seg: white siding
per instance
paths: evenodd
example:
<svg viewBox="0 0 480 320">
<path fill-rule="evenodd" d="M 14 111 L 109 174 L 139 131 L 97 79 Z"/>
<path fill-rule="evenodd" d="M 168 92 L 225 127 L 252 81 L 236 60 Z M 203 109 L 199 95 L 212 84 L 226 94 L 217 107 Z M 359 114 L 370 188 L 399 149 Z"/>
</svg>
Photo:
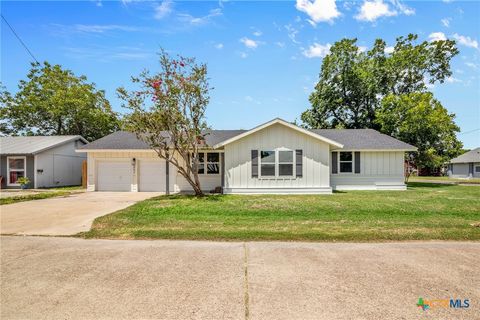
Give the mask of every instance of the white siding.
<svg viewBox="0 0 480 320">
<path fill-rule="evenodd" d="M 404 178 L 404 152 L 366 152 L 360 151 L 360 174 L 350 173 L 340 173 L 331 175 L 331 179 L 332 187 L 337 190 L 372 189 L 405 189 Z"/>
<path fill-rule="evenodd" d="M 312 193 L 331 192 L 330 186 L 329 163 L 329 145 L 323 142 L 280 124 L 275 124 L 225 146 L 225 193 L 288 193 L 292 192 L 303 193 Z M 293 150 L 303 149 L 303 177 L 283 178 L 252 178 L 251 165 L 251 150 L 275 150 L 281 148 Z"/>
<path fill-rule="evenodd" d="M 70 142 L 45 151 L 35 156 L 36 160 L 35 167 L 35 184 L 37 188 L 48 187 L 81 185 L 82 164 L 83 160 L 87 160 L 85 154 L 75 152 L 76 146 L 74 141 Z"/>
<path fill-rule="evenodd" d="M 139 165 L 142 160 L 147 161 L 162 161 L 155 152 L 143 151 L 124 151 L 114 152 L 89 152 L 87 166 L 88 170 L 87 187 L 87 191 L 94 191 L 97 189 L 96 184 L 97 175 L 96 168 L 98 161 L 107 160 L 123 160 L 131 162 L 133 158 L 135 158 L 137 167 L 135 171 L 132 175 L 132 182 L 131 191 L 139 191 L 138 181 L 139 183 Z M 193 190 L 185 179 L 178 172 L 175 166 L 170 164 L 169 173 L 169 185 L 171 193 L 180 192 L 188 192 Z M 204 175 L 200 175 L 200 182 L 203 190 L 209 191 L 221 185 L 221 176 L 219 175 L 210 176 Z M 163 183 L 161 180 L 159 183 Z"/>
</svg>

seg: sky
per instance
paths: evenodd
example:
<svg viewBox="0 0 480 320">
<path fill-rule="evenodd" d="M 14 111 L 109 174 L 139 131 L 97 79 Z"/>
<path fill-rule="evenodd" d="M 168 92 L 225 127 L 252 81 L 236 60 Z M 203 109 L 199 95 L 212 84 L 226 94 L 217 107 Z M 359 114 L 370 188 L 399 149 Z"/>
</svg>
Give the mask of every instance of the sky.
<svg viewBox="0 0 480 320">
<path fill-rule="evenodd" d="M 2 14 L 38 61 L 47 61 L 71 70 L 77 75 L 84 75 L 100 89 L 104 90 L 115 111 L 126 112 L 116 94 L 116 88 L 121 86 L 130 87 L 130 77 L 138 75 L 144 69 L 159 70 L 157 51 L 162 47 L 171 54 L 196 57 L 197 61 L 207 63 L 212 90 L 210 104 L 207 109 L 207 122 L 214 129 L 248 129 L 277 117 L 290 121 L 299 120 L 301 113 L 310 107 L 308 98 L 318 80 L 322 59 L 329 51 L 329 46 L 343 38 L 357 38 L 362 50 L 371 48 L 375 39 L 382 38 L 392 47 L 397 37 L 413 33 L 418 34 L 420 41 L 450 38 L 456 40 L 460 54 L 452 60 L 453 75 L 443 84 L 436 84 L 430 89 L 448 110 L 456 115 L 456 122 L 461 130 L 458 136 L 466 148 L 480 147 L 480 1 L 415 1 L 381 0 L 342 1 L 328 0 L 266 1 L 137 1 L 133 0 L 115 1 L 93 0 L 89 1 L 1 1 L 0 8 Z M 1 81 L 13 94 L 17 89 L 18 81 L 25 78 L 33 59 L 2 19 L 1 26 Z"/>
</svg>

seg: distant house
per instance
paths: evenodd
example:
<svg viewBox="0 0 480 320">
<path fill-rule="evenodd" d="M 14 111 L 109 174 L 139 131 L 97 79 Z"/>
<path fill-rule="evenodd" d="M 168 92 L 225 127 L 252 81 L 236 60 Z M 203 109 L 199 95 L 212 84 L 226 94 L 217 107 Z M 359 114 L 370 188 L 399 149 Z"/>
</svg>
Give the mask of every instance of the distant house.
<svg viewBox="0 0 480 320">
<path fill-rule="evenodd" d="M 448 176 L 455 178 L 480 178 L 480 147 L 479 147 L 463 154 L 458 157 L 451 160 L 448 164 Z"/>
<path fill-rule="evenodd" d="M 76 153 L 76 149 L 88 143 L 82 136 L 69 136 L 30 136 L 8 137 L 0 137 L 0 176 L 2 177 L 1 188 L 21 188 L 17 180 L 21 177 L 27 177 L 30 181 L 28 188 L 36 188 L 66 186 L 77 185 L 81 185 L 82 161 L 86 159 L 85 155 Z"/>
<path fill-rule="evenodd" d="M 405 190 L 404 175 L 404 156 L 406 151 L 416 151 L 415 147 L 371 129 L 329 129 L 309 130 L 299 127 L 280 119 L 275 119 L 249 130 L 211 130 L 206 133 L 205 147 L 200 153 L 199 180 L 204 191 L 221 190 L 225 193 L 237 194 L 241 193 L 254 194 L 275 193 L 279 194 L 310 193 L 330 193 L 334 190 Z M 87 191 L 155 191 L 168 193 L 185 192 L 191 191 L 191 187 L 172 165 L 168 165 L 145 143 L 137 139 L 134 133 L 119 131 L 81 147 L 76 151 L 88 153 L 88 174 Z"/>
</svg>

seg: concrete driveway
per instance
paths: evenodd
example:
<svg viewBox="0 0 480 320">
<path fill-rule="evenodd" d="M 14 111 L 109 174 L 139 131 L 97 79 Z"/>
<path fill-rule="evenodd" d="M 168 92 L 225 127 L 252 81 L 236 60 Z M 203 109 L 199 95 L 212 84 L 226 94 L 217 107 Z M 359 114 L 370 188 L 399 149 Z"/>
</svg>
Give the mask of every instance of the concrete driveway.
<svg viewBox="0 0 480 320">
<path fill-rule="evenodd" d="M 427 242 L 364 244 L 336 243 L 238 243 L 174 241 L 85 240 L 73 238 L 31 237 L 1 237 L 1 319 L 267 319 L 369 319 L 480 319 L 480 279 L 479 275 L 480 243 L 444 242 Z M 420 297 L 427 299 L 470 299 L 470 309 L 439 308 L 423 311 L 415 305 Z"/>
<path fill-rule="evenodd" d="M 0 206 L 0 234 L 54 235 L 70 235 L 89 230 L 94 219 L 100 216 L 122 209 L 142 200 L 158 195 L 160 193 L 148 192 L 87 192 L 85 193 L 75 194 L 65 197 L 60 197 L 29 201 Z"/>
</svg>

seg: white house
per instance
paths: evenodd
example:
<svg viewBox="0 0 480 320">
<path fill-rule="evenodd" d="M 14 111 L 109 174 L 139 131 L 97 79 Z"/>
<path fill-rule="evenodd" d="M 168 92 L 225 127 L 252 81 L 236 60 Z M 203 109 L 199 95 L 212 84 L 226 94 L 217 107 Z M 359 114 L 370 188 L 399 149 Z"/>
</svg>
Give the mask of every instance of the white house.
<svg viewBox="0 0 480 320">
<path fill-rule="evenodd" d="M 2 188 L 21 188 L 17 180 L 22 177 L 27 177 L 30 181 L 28 188 L 37 188 L 81 185 L 82 163 L 86 158 L 85 154 L 76 153 L 76 149 L 88 143 L 83 137 L 70 135 L 71 136 L 29 136 L 7 137 L 0 137 L 0 175 L 2 178 Z"/>
<path fill-rule="evenodd" d="M 306 194 L 330 193 L 334 190 L 405 190 L 404 177 L 404 155 L 406 151 L 415 151 L 416 148 L 391 137 L 370 129 L 341 130 L 331 129 L 307 130 L 277 118 L 250 130 L 212 130 L 206 133 L 206 147 L 203 151 L 199 172 L 202 189 L 209 191 L 221 186 L 224 193 L 231 194 L 245 193 L 250 194 L 269 193 L 284 194 L 297 193 Z M 88 153 L 88 191 L 156 191 L 168 193 L 186 192 L 191 191 L 191 187 L 172 165 L 167 166 L 145 143 L 137 139 L 133 133 L 120 131 L 81 147 L 76 151 Z"/>
<path fill-rule="evenodd" d="M 448 164 L 448 169 L 447 174 L 452 178 L 480 178 L 480 146 L 455 158 L 451 160 Z"/>
</svg>

